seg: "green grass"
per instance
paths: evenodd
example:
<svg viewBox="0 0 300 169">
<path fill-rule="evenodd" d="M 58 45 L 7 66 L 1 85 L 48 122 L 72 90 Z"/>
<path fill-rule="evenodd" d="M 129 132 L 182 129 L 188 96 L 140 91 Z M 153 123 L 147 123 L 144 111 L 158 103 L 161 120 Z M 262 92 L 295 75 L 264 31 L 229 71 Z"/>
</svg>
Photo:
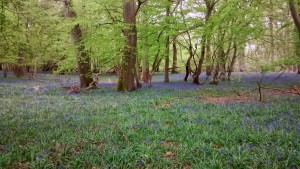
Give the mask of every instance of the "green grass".
<svg viewBox="0 0 300 169">
<path fill-rule="evenodd" d="M 65 91 L 57 86 L 48 88 L 42 94 L 37 94 L 31 91 L 32 82 L 13 83 L 13 78 L 0 83 L 0 168 L 18 168 L 26 166 L 32 168 L 152 168 L 265 168 L 299 168 L 300 160 L 300 111 L 299 96 L 284 96 L 266 103 L 246 103 L 214 104 L 201 102 L 201 98 L 211 96 L 222 96 L 233 95 L 231 86 L 242 90 L 251 88 L 249 84 L 241 84 L 229 83 L 223 88 L 205 85 L 196 89 L 182 90 L 167 87 L 163 88 L 144 88 L 138 91 L 130 93 L 117 93 L 110 87 L 100 87 L 96 90 L 74 95 L 66 95 Z M 165 152 L 174 152 L 175 156 L 168 158 L 164 157 Z"/>
</svg>

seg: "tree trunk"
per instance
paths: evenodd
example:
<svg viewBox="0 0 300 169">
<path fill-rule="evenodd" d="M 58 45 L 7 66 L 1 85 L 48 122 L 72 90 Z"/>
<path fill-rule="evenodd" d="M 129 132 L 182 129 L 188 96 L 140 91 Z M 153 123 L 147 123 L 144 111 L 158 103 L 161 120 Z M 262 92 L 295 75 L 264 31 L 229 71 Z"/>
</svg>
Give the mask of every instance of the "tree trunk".
<svg viewBox="0 0 300 169">
<path fill-rule="evenodd" d="M 86 51 L 85 52 L 85 47 L 82 43 L 82 32 L 81 28 L 79 24 L 76 24 L 72 30 L 71 32 L 71 36 L 74 44 L 77 45 L 77 67 L 79 75 L 80 81 L 80 86 L 81 88 L 85 88 L 89 86 L 91 82 L 93 82 L 92 76 L 91 73 L 90 58 Z M 76 13 L 71 9 L 71 0 L 65 0 L 63 1 L 64 5 L 64 16 L 68 18 L 72 18 L 76 17 Z"/>
<path fill-rule="evenodd" d="M 289 0 L 289 5 L 291 14 L 295 25 L 298 33 L 299 38 L 300 36 L 300 18 L 297 10 L 295 6 L 295 5 L 295 0 Z M 300 74 L 300 65 L 296 66 L 298 67 L 298 72 L 296 73 Z M 300 6 L 299 3 L 300 5 L 300 2 L 298 1 L 297 0 L 296 2 L 298 2 L 298 5 Z M 300 42 L 300 37 L 299 40 Z M 300 57 L 299 55 L 298 57 Z"/>
<path fill-rule="evenodd" d="M 220 71 L 219 79 L 222 81 L 226 80 L 226 58 L 223 47 L 219 47 L 220 52 L 217 59 L 219 61 L 219 65 Z"/>
<path fill-rule="evenodd" d="M 193 80 L 194 85 L 195 84 L 199 84 L 199 77 L 201 73 L 202 69 L 202 67 L 204 60 L 205 55 L 206 41 L 204 35 L 202 38 L 201 54 L 199 61 L 198 66 L 195 73 Z"/>
<path fill-rule="evenodd" d="M 212 66 L 211 59 L 212 61 L 211 56 L 210 41 L 208 38 L 206 46 L 206 64 L 207 62 L 206 71 L 206 75 L 209 76 L 211 75 L 212 71 Z"/>
<path fill-rule="evenodd" d="M 82 35 L 82 31 L 79 24 L 78 24 L 72 29 L 71 34 L 71 36 L 73 40 L 74 44 L 78 45 L 77 50 L 77 67 L 80 79 L 80 86 L 81 88 L 85 88 L 89 86 L 89 84 L 93 81 L 91 73 L 90 63 L 90 59 L 88 55 L 85 50 L 85 46 L 81 43 Z"/>
<path fill-rule="evenodd" d="M 149 69 L 149 61 L 148 56 L 149 52 L 149 48 L 147 42 L 148 44 L 148 37 L 147 36 L 144 40 L 143 48 L 144 50 L 142 51 L 144 51 L 142 59 L 142 76 L 141 78 L 143 82 L 148 83 L 149 81 L 150 72 Z"/>
<path fill-rule="evenodd" d="M 186 65 L 186 75 L 184 79 L 184 81 L 187 81 L 188 77 L 190 73 L 191 68 L 190 63 L 191 60 L 193 56 L 193 52 L 192 49 L 193 51 L 191 44 L 189 46 L 189 57 L 187 61 L 185 67 Z"/>
<path fill-rule="evenodd" d="M 176 37 L 174 37 L 173 40 L 173 58 L 172 71 L 173 75 L 174 74 L 178 73 L 177 68 L 177 48 L 176 41 Z"/>
<path fill-rule="evenodd" d="M 22 77 L 24 76 L 26 71 L 24 66 L 21 65 L 23 64 L 25 59 L 24 60 L 24 56 L 21 48 L 18 53 L 18 57 L 17 64 L 14 64 L 12 68 L 15 76 L 18 77 Z"/>
<path fill-rule="evenodd" d="M 169 57 L 170 43 L 170 39 L 169 35 L 166 36 L 165 53 L 165 66 L 164 77 L 164 81 L 165 83 L 169 82 Z M 168 23 L 169 18 L 168 18 L 170 15 L 170 4 L 168 4 L 166 8 L 166 12 L 167 22 Z"/>
<path fill-rule="evenodd" d="M 289 0 L 289 5 L 292 17 L 298 32 L 300 35 L 300 18 L 296 9 L 295 4 L 295 0 Z"/>
<path fill-rule="evenodd" d="M 246 70 L 245 59 L 245 49 L 243 46 L 242 50 L 238 50 L 237 53 L 238 51 L 238 58 L 239 70 L 240 72 L 244 72 Z"/>
<path fill-rule="evenodd" d="M 269 61 L 274 62 L 275 58 L 275 51 L 274 47 L 275 49 L 274 38 L 274 28 L 273 21 L 273 17 L 268 18 L 270 19 L 270 56 L 271 54 L 270 59 L 271 60 Z"/>
<path fill-rule="evenodd" d="M 224 57 L 225 54 L 223 48 L 221 47 L 219 47 L 217 53 L 216 61 L 216 65 L 213 76 L 212 81 L 209 83 L 214 84 L 218 84 L 219 80 L 220 63 L 222 61 L 220 60 L 223 56 Z"/>
<path fill-rule="evenodd" d="M 227 80 L 229 80 L 230 82 L 231 78 L 231 73 L 233 72 L 234 66 L 237 56 L 237 47 L 235 43 L 234 46 L 233 56 L 228 70 L 228 76 Z"/>
<path fill-rule="evenodd" d="M 137 40 L 136 19 L 135 13 L 136 11 L 136 5 L 135 0 L 123 0 L 123 11 L 124 23 L 128 25 L 128 27 L 123 30 L 124 35 L 126 38 L 126 43 L 124 49 L 124 55 L 122 61 L 121 71 L 121 75 L 119 77 L 117 88 L 118 91 L 133 91 L 137 88 L 136 87 L 134 82 L 136 73 L 135 74 L 136 54 Z"/>
<path fill-rule="evenodd" d="M 169 36 L 167 36 L 166 39 L 166 44 L 165 59 L 165 67 L 164 78 L 164 82 L 167 82 L 165 83 L 169 82 Z"/>
<path fill-rule="evenodd" d="M 187 61 L 185 66 L 186 68 L 186 74 L 184 78 L 184 81 L 187 81 L 188 77 L 190 73 L 190 63 L 191 57 L 189 57 Z"/>
</svg>

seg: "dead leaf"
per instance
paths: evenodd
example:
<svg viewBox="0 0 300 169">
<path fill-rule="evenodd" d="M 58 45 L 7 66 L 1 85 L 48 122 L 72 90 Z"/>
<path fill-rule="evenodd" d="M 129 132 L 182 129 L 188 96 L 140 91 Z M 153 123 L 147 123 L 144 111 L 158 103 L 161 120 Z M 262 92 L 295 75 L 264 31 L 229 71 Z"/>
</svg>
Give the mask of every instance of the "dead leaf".
<svg viewBox="0 0 300 169">
<path fill-rule="evenodd" d="M 172 102 L 168 101 L 167 102 L 157 103 L 155 103 L 155 108 L 159 109 L 162 108 L 167 108 L 172 106 L 174 104 Z"/>
<path fill-rule="evenodd" d="M 29 168 L 29 163 L 27 162 L 25 163 L 21 162 L 17 162 L 19 163 L 15 164 L 9 168 L 14 169 L 29 169 L 30 167 Z"/>
<path fill-rule="evenodd" d="M 58 152 L 59 152 L 63 149 L 63 145 L 59 143 L 56 143 L 55 147 L 55 151 Z"/>
<path fill-rule="evenodd" d="M 163 147 L 178 147 L 179 145 L 179 143 L 178 142 L 168 141 L 164 141 L 161 143 Z"/>
<path fill-rule="evenodd" d="M 175 153 L 171 152 L 166 152 L 164 155 L 164 157 L 169 158 L 175 156 Z"/>
</svg>

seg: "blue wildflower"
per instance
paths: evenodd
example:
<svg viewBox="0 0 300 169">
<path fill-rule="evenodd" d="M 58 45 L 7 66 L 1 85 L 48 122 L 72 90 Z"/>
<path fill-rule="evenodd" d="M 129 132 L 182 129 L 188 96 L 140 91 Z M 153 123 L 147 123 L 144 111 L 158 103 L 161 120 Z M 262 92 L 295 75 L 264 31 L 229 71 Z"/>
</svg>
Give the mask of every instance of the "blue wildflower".
<svg viewBox="0 0 300 169">
<path fill-rule="evenodd" d="M 248 147 L 248 149 L 252 149 L 253 148 L 253 144 L 249 144 Z"/>
<path fill-rule="evenodd" d="M 281 157 L 281 153 L 280 152 L 276 152 L 276 154 L 275 154 L 277 158 L 280 158 Z"/>
<path fill-rule="evenodd" d="M 143 161 L 139 160 L 137 163 L 137 164 L 139 167 L 143 166 L 144 162 L 143 164 Z"/>
<path fill-rule="evenodd" d="M 44 153 L 49 153 L 49 151 L 50 150 L 46 149 L 45 148 Z"/>
<path fill-rule="evenodd" d="M 67 114 L 66 113 L 65 118 L 70 119 L 71 117 L 71 115 Z"/>
<path fill-rule="evenodd" d="M 225 153 L 225 151 L 223 150 L 219 153 L 222 155 L 226 154 Z"/>
<path fill-rule="evenodd" d="M 202 121 L 201 117 L 200 119 L 199 117 L 197 120 L 197 123 L 201 123 Z"/>
<path fill-rule="evenodd" d="M 61 160 L 60 163 L 60 169 L 63 169 L 64 167 L 63 163 L 62 162 Z"/>
<path fill-rule="evenodd" d="M 40 161 L 43 157 L 41 154 L 38 154 L 37 157 Z"/>
</svg>

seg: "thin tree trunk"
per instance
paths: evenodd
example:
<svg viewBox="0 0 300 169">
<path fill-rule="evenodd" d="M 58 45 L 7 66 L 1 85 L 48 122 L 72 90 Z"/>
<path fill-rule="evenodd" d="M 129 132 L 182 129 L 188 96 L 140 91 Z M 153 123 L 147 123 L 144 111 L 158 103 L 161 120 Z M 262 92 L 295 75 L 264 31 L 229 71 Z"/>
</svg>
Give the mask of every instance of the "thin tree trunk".
<svg viewBox="0 0 300 169">
<path fill-rule="evenodd" d="M 176 37 L 174 37 L 173 40 L 173 58 L 172 71 L 173 75 L 174 74 L 178 73 L 177 68 L 177 50 Z"/>
<path fill-rule="evenodd" d="M 205 37 L 203 35 L 202 39 L 201 52 L 201 53 L 197 69 L 196 70 L 193 80 L 194 85 L 195 84 L 199 84 L 199 77 L 201 73 L 204 60 L 205 55 L 206 41 Z"/>
<path fill-rule="evenodd" d="M 219 59 L 219 65 L 220 73 L 219 78 L 222 82 L 223 81 L 226 79 L 226 58 L 223 47 L 221 47 L 219 48 L 222 54 L 222 55 L 220 54 L 217 59 L 218 61 Z"/>
<path fill-rule="evenodd" d="M 169 82 L 169 59 L 170 61 L 169 57 L 170 43 L 170 39 L 169 35 L 166 36 L 165 53 L 165 66 L 164 77 L 164 81 L 165 83 Z M 168 4 L 166 10 L 166 17 L 169 17 L 170 15 L 170 4 Z M 169 20 L 169 18 L 166 19 Z"/>
<path fill-rule="evenodd" d="M 142 76 L 141 78 L 143 82 L 148 83 L 149 81 L 150 72 L 149 71 L 149 60 L 148 58 L 149 48 L 147 44 L 148 40 L 148 37 L 147 37 L 142 41 L 144 41 L 143 46 L 144 51 L 142 61 Z"/>
<path fill-rule="evenodd" d="M 239 70 L 240 72 L 244 72 L 246 68 L 245 63 L 245 49 L 243 46 L 242 50 L 238 50 L 238 56 Z"/>
<path fill-rule="evenodd" d="M 234 46 L 233 56 L 228 70 L 228 79 L 230 82 L 231 78 L 231 73 L 233 72 L 234 66 L 237 56 L 237 47 L 235 43 Z"/>
<path fill-rule="evenodd" d="M 191 67 L 190 63 L 193 56 L 193 52 L 192 49 L 193 51 L 191 44 L 189 46 L 189 57 L 187 61 L 185 67 L 186 65 L 186 74 L 184 80 L 185 81 L 187 81 L 188 77 L 190 73 Z"/>
<path fill-rule="evenodd" d="M 166 51 L 165 56 L 165 69 L 164 76 L 165 74 L 164 78 L 164 82 L 167 82 L 165 83 L 169 82 L 169 36 L 167 36 L 166 41 L 166 49 L 165 53 Z"/>
<path fill-rule="evenodd" d="M 209 76 L 211 75 L 212 71 L 211 54 L 210 44 L 210 40 L 208 38 L 206 46 L 206 64 L 207 62 L 206 71 L 206 75 Z"/>
<path fill-rule="evenodd" d="M 208 40 L 208 42 L 206 41 L 210 38 L 203 35 L 201 39 L 202 41 L 201 49 L 201 53 L 197 69 L 196 70 L 194 75 L 193 82 L 195 84 L 199 84 L 199 77 L 201 73 L 204 60 L 206 52 L 205 51 L 207 47 L 206 44 L 210 42 Z M 206 23 L 208 22 L 211 16 L 214 9 L 215 4 L 216 6 L 216 1 L 214 0 L 210 1 L 205 1 L 206 9 L 207 10 L 206 13 L 205 19 Z"/>
</svg>

